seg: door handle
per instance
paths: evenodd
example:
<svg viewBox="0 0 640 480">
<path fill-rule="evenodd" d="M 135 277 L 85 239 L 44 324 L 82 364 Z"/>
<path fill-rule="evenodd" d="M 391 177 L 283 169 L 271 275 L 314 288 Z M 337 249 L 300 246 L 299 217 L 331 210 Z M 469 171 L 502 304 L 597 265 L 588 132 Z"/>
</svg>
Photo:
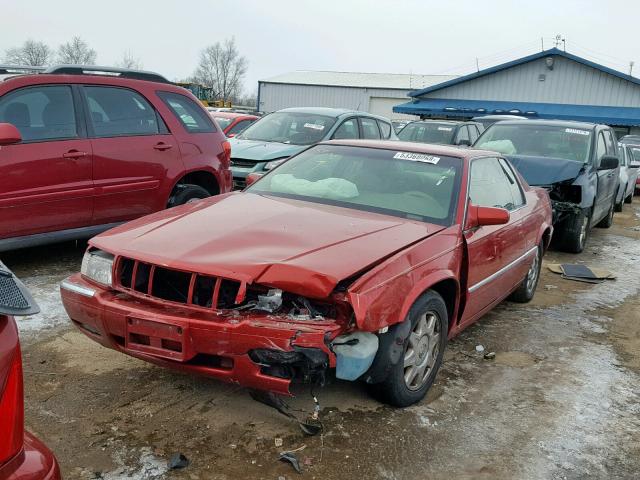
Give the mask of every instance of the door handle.
<svg viewBox="0 0 640 480">
<path fill-rule="evenodd" d="M 64 158 L 68 158 L 72 159 L 79 158 L 87 156 L 87 154 L 88 153 L 75 150 L 71 150 L 71 151 L 64 153 L 63 153 L 62 157 Z"/>
<path fill-rule="evenodd" d="M 157 143 L 153 148 L 157 150 L 162 151 L 167 150 L 172 148 L 172 145 L 163 143 Z"/>
</svg>

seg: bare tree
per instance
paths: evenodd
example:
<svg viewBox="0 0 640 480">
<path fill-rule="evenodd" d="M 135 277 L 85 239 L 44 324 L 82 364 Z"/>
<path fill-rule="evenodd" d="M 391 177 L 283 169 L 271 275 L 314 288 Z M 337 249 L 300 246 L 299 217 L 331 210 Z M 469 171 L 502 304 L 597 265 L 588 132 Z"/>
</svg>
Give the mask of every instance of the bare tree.
<svg viewBox="0 0 640 480">
<path fill-rule="evenodd" d="M 65 64 L 90 65 L 94 65 L 97 57 L 96 51 L 90 48 L 88 44 L 78 36 L 74 36 L 72 40 L 61 45 L 58 50 L 58 62 Z"/>
<path fill-rule="evenodd" d="M 214 98 L 226 100 L 238 99 L 242 91 L 242 82 L 247 70 L 248 63 L 245 57 L 240 54 L 236 46 L 234 37 L 207 47 L 201 52 L 199 64 L 194 74 L 193 80 L 213 89 L 214 94 Z"/>
<path fill-rule="evenodd" d="M 11 48 L 6 51 L 4 61 L 9 64 L 31 66 L 44 66 L 50 64 L 52 57 L 52 50 L 45 43 L 28 39 L 22 46 Z"/>
<path fill-rule="evenodd" d="M 134 56 L 130 51 L 125 51 L 122 58 L 117 64 L 118 67 L 128 69 L 139 70 L 143 69 L 143 64 L 139 58 Z"/>
</svg>

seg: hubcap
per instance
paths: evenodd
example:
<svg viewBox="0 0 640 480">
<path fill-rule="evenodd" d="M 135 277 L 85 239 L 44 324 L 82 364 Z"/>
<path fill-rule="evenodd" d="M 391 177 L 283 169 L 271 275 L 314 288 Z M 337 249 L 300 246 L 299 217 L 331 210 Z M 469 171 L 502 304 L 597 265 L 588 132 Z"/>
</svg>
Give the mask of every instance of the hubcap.
<svg viewBox="0 0 640 480">
<path fill-rule="evenodd" d="M 189 204 L 197 202 L 201 200 L 201 198 L 192 198 L 188 200 L 185 203 L 185 204 Z"/>
<path fill-rule="evenodd" d="M 538 279 L 540 258 L 539 249 L 537 249 L 531 266 L 527 276 L 527 291 L 532 292 L 536 285 L 537 279 Z"/>
<path fill-rule="evenodd" d="M 432 311 L 428 311 L 421 316 L 409 336 L 407 348 L 404 357 L 404 378 L 406 386 L 411 390 L 418 390 L 426 383 L 433 371 L 434 366 L 439 353 L 440 345 L 440 322 L 438 314 Z"/>
<path fill-rule="evenodd" d="M 586 239 L 588 222 L 588 217 L 584 216 L 580 232 L 580 245 L 584 244 Z"/>
</svg>

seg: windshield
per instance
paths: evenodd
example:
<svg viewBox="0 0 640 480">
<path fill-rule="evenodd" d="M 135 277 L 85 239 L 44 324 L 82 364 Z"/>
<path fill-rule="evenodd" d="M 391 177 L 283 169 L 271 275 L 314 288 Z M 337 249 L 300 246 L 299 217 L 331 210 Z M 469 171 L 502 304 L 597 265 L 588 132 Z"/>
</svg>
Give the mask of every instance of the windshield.
<svg viewBox="0 0 640 480">
<path fill-rule="evenodd" d="M 214 118 L 222 130 L 226 129 L 228 125 L 232 122 L 232 119 L 222 117 L 214 116 Z"/>
<path fill-rule="evenodd" d="M 310 145 L 322 141 L 337 119 L 327 116 L 308 113 L 276 112 L 265 117 L 256 122 L 236 137 L 248 140 L 276 142 L 288 144 L 301 145 Z"/>
<path fill-rule="evenodd" d="M 452 143 L 455 129 L 454 125 L 444 123 L 420 122 L 415 122 L 407 125 L 398 133 L 398 138 L 403 141 L 426 143 L 448 144 Z"/>
<path fill-rule="evenodd" d="M 451 225 L 455 213 L 460 181 L 461 159 L 392 150 L 330 145 L 320 145 L 311 148 L 285 162 L 248 188 L 248 192 L 294 198 L 317 203 L 323 203 L 445 225 Z"/>
<path fill-rule="evenodd" d="M 497 123 L 489 127 L 480 137 L 474 145 L 474 148 L 496 151 L 506 155 L 513 155 L 534 156 L 572 160 L 586 163 L 589 158 L 592 132 L 583 128 L 573 127 L 526 124 L 521 125 Z"/>
</svg>

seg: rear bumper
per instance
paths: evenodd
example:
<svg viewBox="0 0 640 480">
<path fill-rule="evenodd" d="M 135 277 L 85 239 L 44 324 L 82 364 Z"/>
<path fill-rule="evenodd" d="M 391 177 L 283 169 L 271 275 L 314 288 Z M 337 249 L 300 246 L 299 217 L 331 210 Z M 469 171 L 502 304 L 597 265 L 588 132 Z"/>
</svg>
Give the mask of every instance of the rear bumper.
<svg viewBox="0 0 640 480">
<path fill-rule="evenodd" d="M 61 295 L 64 307 L 74 324 L 87 336 L 104 346 L 162 366 L 200 374 L 247 387 L 289 394 L 290 379 L 266 374 L 262 365 L 251 359 L 250 352 L 261 349 L 276 352 L 289 352 L 312 349 L 326 354 L 328 368 L 335 367 L 335 356 L 327 344 L 345 329 L 334 321 L 297 322 L 261 313 L 247 313 L 235 315 L 189 309 L 153 301 L 142 301 L 122 293 L 98 288 L 77 274 L 61 283 Z"/>
<path fill-rule="evenodd" d="M 59 467 L 55 457 L 51 451 L 40 441 L 36 437 L 25 431 L 24 446 L 23 451 L 4 465 L 0 467 L 0 478 L 8 480 L 60 480 L 61 478 Z"/>
</svg>

